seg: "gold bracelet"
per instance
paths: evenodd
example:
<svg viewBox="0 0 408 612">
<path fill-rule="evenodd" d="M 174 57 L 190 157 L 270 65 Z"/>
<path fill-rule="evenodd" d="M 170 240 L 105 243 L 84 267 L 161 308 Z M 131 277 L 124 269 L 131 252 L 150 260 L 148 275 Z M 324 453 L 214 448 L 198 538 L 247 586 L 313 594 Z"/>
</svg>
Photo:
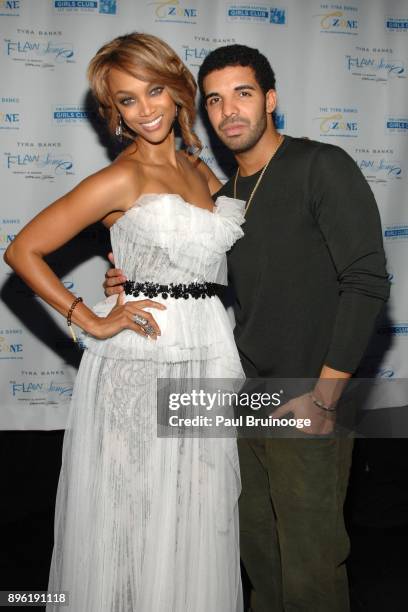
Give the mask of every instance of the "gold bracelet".
<svg viewBox="0 0 408 612">
<path fill-rule="evenodd" d="M 83 298 L 81 297 L 77 297 L 73 302 L 68 312 L 67 317 L 67 324 L 71 333 L 74 342 L 77 342 L 77 338 L 74 330 L 72 327 L 72 323 L 71 319 L 72 313 L 74 309 L 79 302 L 83 302 Z"/>
</svg>

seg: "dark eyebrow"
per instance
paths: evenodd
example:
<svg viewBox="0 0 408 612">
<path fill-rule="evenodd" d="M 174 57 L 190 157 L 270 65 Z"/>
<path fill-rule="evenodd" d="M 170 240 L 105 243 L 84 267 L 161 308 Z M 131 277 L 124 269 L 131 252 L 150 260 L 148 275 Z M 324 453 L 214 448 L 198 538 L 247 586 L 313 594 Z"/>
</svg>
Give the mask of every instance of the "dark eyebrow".
<svg viewBox="0 0 408 612">
<path fill-rule="evenodd" d="M 147 90 L 150 87 L 164 87 L 158 82 L 156 83 L 155 81 L 149 82 L 146 81 L 147 85 L 146 86 Z M 133 92 L 124 90 L 119 90 L 113 95 L 126 95 L 133 96 L 134 94 Z"/>
<path fill-rule="evenodd" d="M 238 91 L 250 89 L 255 91 L 256 87 L 252 85 L 248 84 L 243 84 L 235 87 L 234 86 L 234 91 Z M 211 97 L 217 96 L 221 95 L 217 92 L 211 92 L 205 96 L 204 100 L 205 102 Z"/>
<path fill-rule="evenodd" d="M 239 91 L 245 89 L 256 90 L 256 87 L 252 85 L 248 84 L 245 84 L 238 86 L 234 88 L 234 91 Z"/>
</svg>

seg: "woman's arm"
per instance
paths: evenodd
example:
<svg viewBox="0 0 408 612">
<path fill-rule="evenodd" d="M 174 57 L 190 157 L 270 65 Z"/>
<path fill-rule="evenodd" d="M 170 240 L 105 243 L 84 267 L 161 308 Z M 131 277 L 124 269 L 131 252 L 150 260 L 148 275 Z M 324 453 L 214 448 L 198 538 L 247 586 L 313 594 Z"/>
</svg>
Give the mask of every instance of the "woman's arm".
<svg viewBox="0 0 408 612">
<path fill-rule="evenodd" d="M 31 289 L 59 312 L 66 316 L 75 297 L 63 284 L 44 260 L 44 257 L 61 247 L 86 227 L 103 218 L 114 210 L 126 210 L 132 200 L 129 185 L 128 169 L 120 164 L 113 164 L 83 181 L 70 192 L 53 203 L 40 213 L 21 230 L 5 252 L 4 259 L 26 283 Z M 107 337 L 127 327 L 140 333 L 140 328 L 133 323 L 130 315 L 131 307 L 123 306 L 120 310 L 126 310 L 126 316 L 119 317 L 119 313 L 109 322 L 98 317 L 84 303 L 79 303 L 75 308 L 72 315 L 72 321 L 88 332 L 98 337 Z M 149 313 L 142 315 L 148 318 Z"/>
</svg>

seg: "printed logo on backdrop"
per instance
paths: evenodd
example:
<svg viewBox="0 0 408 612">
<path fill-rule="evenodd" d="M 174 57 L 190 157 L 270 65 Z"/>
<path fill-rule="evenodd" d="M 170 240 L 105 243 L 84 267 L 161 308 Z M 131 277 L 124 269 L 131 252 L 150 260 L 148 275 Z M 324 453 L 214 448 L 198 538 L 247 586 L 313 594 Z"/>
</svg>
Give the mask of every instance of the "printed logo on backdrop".
<svg viewBox="0 0 408 612">
<path fill-rule="evenodd" d="M 22 142 L 17 142 L 15 149 L 4 153 L 4 167 L 12 174 L 27 179 L 45 180 L 50 182 L 54 182 L 61 177 L 74 174 L 74 163 L 72 155 L 61 150 L 61 142 L 42 142 L 38 143 Z"/>
<path fill-rule="evenodd" d="M 385 28 L 387 31 L 398 32 L 408 32 L 408 17 L 404 18 L 386 17 L 385 22 Z"/>
<path fill-rule="evenodd" d="M 393 117 L 387 117 L 385 124 L 387 133 L 408 133 L 408 117 L 399 117 L 395 116 Z"/>
<path fill-rule="evenodd" d="M 214 170 L 218 170 L 218 166 L 217 161 L 214 154 L 212 150 L 208 144 L 204 144 L 202 149 L 200 153 L 200 157 L 203 161 L 205 163 L 214 171 Z"/>
<path fill-rule="evenodd" d="M 24 351 L 23 332 L 22 328 L 7 328 L 5 329 L 0 329 L 0 359 L 9 359 L 7 360 L 23 359 Z"/>
<path fill-rule="evenodd" d="M 320 9 L 319 13 L 314 15 L 314 17 L 319 24 L 321 33 L 329 34 L 352 35 L 357 35 L 359 31 L 358 8 L 359 7 L 348 4 L 347 5 L 328 3 L 320 4 Z"/>
<path fill-rule="evenodd" d="M 85 123 L 89 120 L 90 114 L 83 106 L 79 105 L 58 105 L 52 107 L 52 112 L 53 122 L 58 125 L 69 125 Z"/>
<path fill-rule="evenodd" d="M 353 75 L 364 81 L 372 81 L 386 83 L 390 80 L 397 79 L 406 78 L 406 66 L 403 61 L 393 57 L 393 49 L 389 48 L 371 48 L 356 46 L 354 53 L 345 55 L 346 69 Z"/>
<path fill-rule="evenodd" d="M 181 57 L 184 63 L 190 68 L 199 68 L 207 55 L 216 47 L 210 47 L 187 45 L 187 44 L 182 46 L 182 50 Z"/>
<path fill-rule="evenodd" d="M 58 14 L 65 13 L 71 14 L 74 13 L 94 13 L 106 15 L 117 15 L 117 0 L 53 0 L 54 9 Z"/>
<path fill-rule="evenodd" d="M 284 130 L 287 128 L 286 123 L 286 118 L 285 114 L 279 111 L 273 113 L 274 122 L 275 128 L 279 131 Z"/>
<path fill-rule="evenodd" d="M 359 134 L 358 109 L 354 108 L 320 107 L 320 111 L 318 116 L 314 120 L 318 125 L 320 137 L 324 138 L 339 137 L 357 137 Z"/>
<path fill-rule="evenodd" d="M 20 379 L 9 380 L 9 390 L 10 398 L 21 405 L 57 405 L 63 402 L 69 402 L 72 395 L 73 387 L 72 381 L 67 380 L 67 376 L 63 370 L 57 368 L 54 370 L 44 370 L 36 371 L 22 370 Z"/>
<path fill-rule="evenodd" d="M 207 55 L 218 46 L 225 45 L 236 44 L 236 38 L 220 38 L 202 35 L 195 35 L 191 42 L 183 44 L 182 43 L 180 55 L 181 59 L 192 69 L 199 68 Z"/>
<path fill-rule="evenodd" d="M 367 355 L 364 359 L 363 364 L 359 367 L 358 374 L 359 377 L 370 378 L 374 377 L 379 378 L 393 378 L 395 375 L 395 368 L 391 365 L 385 364 L 380 366 L 378 365 L 382 360 L 381 355 Z"/>
<path fill-rule="evenodd" d="M 377 368 L 373 373 L 376 377 L 377 378 L 393 378 L 395 375 L 395 371 L 393 367 L 387 366 L 383 366 L 385 367 Z"/>
<path fill-rule="evenodd" d="M 150 6 L 153 11 L 156 22 L 173 23 L 196 24 L 199 16 L 199 12 L 195 4 L 194 0 L 166 0 L 162 1 L 148 2 L 146 6 Z"/>
<path fill-rule="evenodd" d="M 11 16 L 11 17 L 20 15 L 20 11 L 23 0 L 0 0 L 0 16 Z"/>
<path fill-rule="evenodd" d="M 21 123 L 21 115 L 19 111 L 19 106 L 20 100 L 16 97 L 0 97 L 0 129 L 13 130 L 19 130 Z"/>
<path fill-rule="evenodd" d="M 15 237 L 21 228 L 21 220 L 18 218 L 14 218 L 2 217 L 0 220 L 0 251 L 4 251 L 9 245 Z"/>
<path fill-rule="evenodd" d="M 396 224 L 390 225 L 385 227 L 384 232 L 384 239 L 387 241 L 404 240 L 408 240 L 408 225 L 404 224 Z"/>
<path fill-rule="evenodd" d="M 269 5 L 243 4 L 229 4 L 227 7 L 227 21 L 232 22 L 242 22 L 265 23 L 279 25 L 287 25 L 287 9 L 268 6 Z"/>
<path fill-rule="evenodd" d="M 63 35 L 62 31 L 28 30 L 18 28 L 15 36 L 3 39 L 3 53 L 5 57 L 17 63 L 21 63 L 26 67 L 48 69 L 52 70 L 62 65 L 75 63 L 75 52 L 73 43 L 61 40 Z"/>
<path fill-rule="evenodd" d="M 379 327 L 377 331 L 379 335 L 402 336 L 408 336 L 408 323 L 403 322 L 401 323 L 396 323 L 384 326 Z"/>
<path fill-rule="evenodd" d="M 389 148 L 355 148 L 355 161 L 369 183 L 382 184 L 386 185 L 404 177 L 403 168 L 403 163 L 395 158 L 394 150 Z"/>
<path fill-rule="evenodd" d="M 373 371 L 373 375 L 377 378 L 393 378 L 395 375 L 395 371 L 393 367 L 387 366 L 382 366 L 384 367 L 377 368 Z"/>
</svg>

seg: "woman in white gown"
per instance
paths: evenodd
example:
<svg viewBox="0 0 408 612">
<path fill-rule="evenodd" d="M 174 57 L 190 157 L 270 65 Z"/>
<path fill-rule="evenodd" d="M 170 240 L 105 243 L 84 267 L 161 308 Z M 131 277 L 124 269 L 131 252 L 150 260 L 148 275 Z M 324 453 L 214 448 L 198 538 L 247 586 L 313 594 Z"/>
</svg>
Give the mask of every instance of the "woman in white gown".
<svg viewBox="0 0 408 612">
<path fill-rule="evenodd" d="M 219 185 L 207 167 L 176 151 L 173 124 L 177 115 L 185 144 L 192 146 L 199 143 L 193 132 L 195 81 L 178 57 L 164 42 L 150 35 L 134 34 L 117 38 L 100 49 L 91 62 L 89 73 L 91 86 L 111 129 L 131 137 L 133 142 L 110 166 L 91 176 L 39 214 L 20 233 L 6 252 L 6 260 L 34 291 L 63 314 L 84 330 L 85 349 L 76 380 L 64 440 L 62 465 L 56 503 L 54 547 L 48 591 L 69 591 L 69 605 L 63 609 L 78 612 L 238 612 L 242 611 L 237 503 L 241 485 L 234 438 L 181 437 L 157 438 L 157 378 L 186 379 L 239 378 L 243 375 L 227 314 L 213 290 L 213 283 L 226 284 L 226 251 L 242 236 L 243 202 L 220 196 L 214 207 L 210 195 Z M 127 295 L 106 299 L 91 310 L 66 289 L 42 259 L 90 224 L 117 211 L 125 213 L 110 226 L 114 259 L 132 281 L 127 284 Z M 47 611 L 61 608 L 49 603 Z"/>
</svg>

